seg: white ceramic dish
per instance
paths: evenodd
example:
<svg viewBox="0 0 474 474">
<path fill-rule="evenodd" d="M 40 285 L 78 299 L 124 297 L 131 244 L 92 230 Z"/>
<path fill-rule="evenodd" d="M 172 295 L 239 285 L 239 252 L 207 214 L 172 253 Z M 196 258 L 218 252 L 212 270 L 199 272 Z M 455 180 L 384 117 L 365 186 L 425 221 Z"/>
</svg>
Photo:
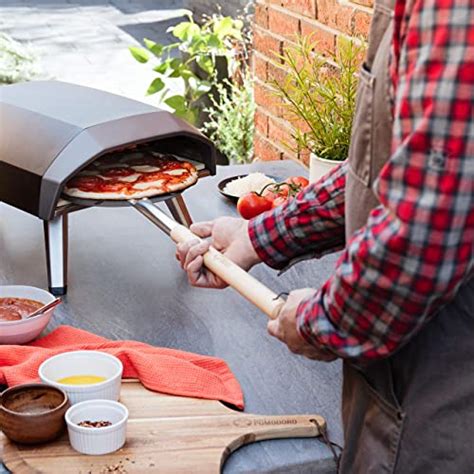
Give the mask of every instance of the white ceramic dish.
<svg viewBox="0 0 474 474">
<path fill-rule="evenodd" d="M 0 344 L 24 344 L 33 340 L 38 337 L 48 324 L 54 312 L 55 308 L 44 313 L 28 319 L 24 319 L 16 321 L 0 321 Z M 10 285 L 12 286 L 0 286 L 0 298 L 10 297 L 19 298 L 25 298 L 39 301 L 45 304 L 49 303 L 55 299 L 55 296 L 48 292 L 39 288 L 28 286 Z"/>
<path fill-rule="evenodd" d="M 59 388 L 66 392 L 72 405 L 86 400 L 101 399 L 118 401 L 120 395 L 121 381 L 123 366 L 119 359 L 106 353 L 98 351 L 89 351 L 76 351 L 59 354 L 48 359 L 41 364 L 38 371 L 40 379 L 45 383 Z M 78 375 L 93 375 L 107 378 L 104 382 L 86 385 L 72 385 L 59 383 L 57 381 L 66 377 L 76 376 Z"/>
<path fill-rule="evenodd" d="M 127 409 L 123 404 L 108 400 L 89 400 L 75 405 L 68 409 L 65 416 L 68 429 L 69 439 L 72 447 L 78 452 L 89 455 L 101 455 L 113 452 L 119 449 L 125 444 L 126 438 L 126 427 L 129 414 Z M 100 428 L 82 427 L 77 424 L 83 421 L 110 421 L 112 425 Z"/>
</svg>

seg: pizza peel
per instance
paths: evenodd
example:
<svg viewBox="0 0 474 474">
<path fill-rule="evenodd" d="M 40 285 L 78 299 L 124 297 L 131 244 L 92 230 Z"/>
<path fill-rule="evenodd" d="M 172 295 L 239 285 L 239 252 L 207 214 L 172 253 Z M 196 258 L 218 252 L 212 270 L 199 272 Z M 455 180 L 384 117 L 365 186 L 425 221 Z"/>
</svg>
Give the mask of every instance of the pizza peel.
<svg viewBox="0 0 474 474">
<path fill-rule="evenodd" d="M 205 266 L 262 311 L 271 319 L 276 319 L 285 301 L 275 293 L 236 264 L 214 248 L 212 246 L 207 253 L 203 256 Z M 203 240 L 188 228 L 174 220 L 158 208 L 148 198 L 127 201 L 133 206 L 154 224 L 171 237 L 174 242 L 179 243 L 183 243 L 188 241 Z"/>
<path fill-rule="evenodd" d="M 204 256 L 205 266 L 257 307 L 271 319 L 276 319 L 282 306 L 286 301 L 214 248 L 212 246 Z M 170 198 L 170 193 L 156 197 L 125 200 L 91 200 L 64 196 L 68 201 L 74 204 L 87 207 L 99 206 L 120 207 L 131 205 L 169 236 L 177 243 L 202 239 L 193 233 L 185 226 L 177 222 L 153 204 L 154 201 L 159 202 Z"/>
</svg>

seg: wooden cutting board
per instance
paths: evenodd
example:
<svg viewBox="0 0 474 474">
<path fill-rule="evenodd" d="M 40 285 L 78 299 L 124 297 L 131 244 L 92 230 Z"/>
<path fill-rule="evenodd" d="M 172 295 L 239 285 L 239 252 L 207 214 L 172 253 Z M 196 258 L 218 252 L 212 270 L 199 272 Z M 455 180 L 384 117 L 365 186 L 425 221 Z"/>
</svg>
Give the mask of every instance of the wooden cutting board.
<svg viewBox="0 0 474 474">
<path fill-rule="evenodd" d="M 148 391 L 139 382 L 133 381 L 122 384 L 121 401 L 128 407 L 130 414 L 127 432 L 127 442 L 122 449 L 112 454 L 100 456 L 86 456 L 76 452 L 69 445 L 67 434 L 55 442 L 44 445 L 30 447 L 13 444 L 0 432 L 0 456 L 7 468 L 15 474 L 40 472 L 49 473 L 136 473 L 148 472 L 169 474 L 180 473 L 199 473 L 208 474 L 219 473 L 225 461 L 231 453 L 243 445 L 262 440 L 295 437 L 317 437 L 320 431 L 312 420 L 316 419 L 320 426 L 325 426 L 324 418 L 316 415 L 262 416 L 246 414 L 231 410 L 217 401 L 171 396 Z"/>
</svg>

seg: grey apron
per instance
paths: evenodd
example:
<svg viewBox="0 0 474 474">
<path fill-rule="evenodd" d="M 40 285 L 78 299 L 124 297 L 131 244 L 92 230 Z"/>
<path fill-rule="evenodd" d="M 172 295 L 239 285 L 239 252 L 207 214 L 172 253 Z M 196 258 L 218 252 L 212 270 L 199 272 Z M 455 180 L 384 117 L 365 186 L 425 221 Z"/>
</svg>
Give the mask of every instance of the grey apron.
<svg viewBox="0 0 474 474">
<path fill-rule="evenodd" d="M 393 356 L 362 368 L 345 361 L 344 366 L 343 403 L 342 411 L 345 443 L 340 469 L 340 474 L 474 474 L 474 279 L 461 288 L 454 300 L 443 309 L 407 344 Z M 347 239 L 356 230 L 364 225 L 371 210 L 380 203 L 372 191 L 373 182 L 390 155 L 392 131 L 391 95 L 388 63 L 392 37 L 394 0 L 381 0 L 376 2 L 369 40 L 369 46 L 366 61 L 361 71 L 346 185 L 346 229 Z"/>
</svg>

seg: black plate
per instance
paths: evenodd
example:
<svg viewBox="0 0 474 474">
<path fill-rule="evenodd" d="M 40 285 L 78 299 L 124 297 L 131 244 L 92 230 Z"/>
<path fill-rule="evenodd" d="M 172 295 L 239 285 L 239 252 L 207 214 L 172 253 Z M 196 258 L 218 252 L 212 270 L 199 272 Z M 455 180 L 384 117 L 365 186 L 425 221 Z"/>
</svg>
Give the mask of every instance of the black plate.
<svg viewBox="0 0 474 474">
<path fill-rule="evenodd" d="M 226 178 L 222 180 L 218 183 L 218 189 L 221 195 L 233 202 L 236 204 L 239 198 L 237 197 L 224 192 L 224 189 L 227 184 L 233 180 L 247 176 L 247 175 L 243 174 L 245 175 L 238 175 Z"/>
<path fill-rule="evenodd" d="M 248 174 L 244 174 L 242 175 L 238 175 L 229 177 L 222 180 L 218 183 L 218 189 L 221 195 L 225 197 L 231 201 L 235 203 L 237 203 L 237 202 L 239 198 L 237 197 L 224 192 L 224 189 L 227 184 L 232 181 L 236 179 L 241 178 L 248 176 Z M 278 178 L 274 176 L 266 175 L 267 176 L 272 179 L 273 179 L 277 182 L 279 182 L 279 178 Z"/>
</svg>

